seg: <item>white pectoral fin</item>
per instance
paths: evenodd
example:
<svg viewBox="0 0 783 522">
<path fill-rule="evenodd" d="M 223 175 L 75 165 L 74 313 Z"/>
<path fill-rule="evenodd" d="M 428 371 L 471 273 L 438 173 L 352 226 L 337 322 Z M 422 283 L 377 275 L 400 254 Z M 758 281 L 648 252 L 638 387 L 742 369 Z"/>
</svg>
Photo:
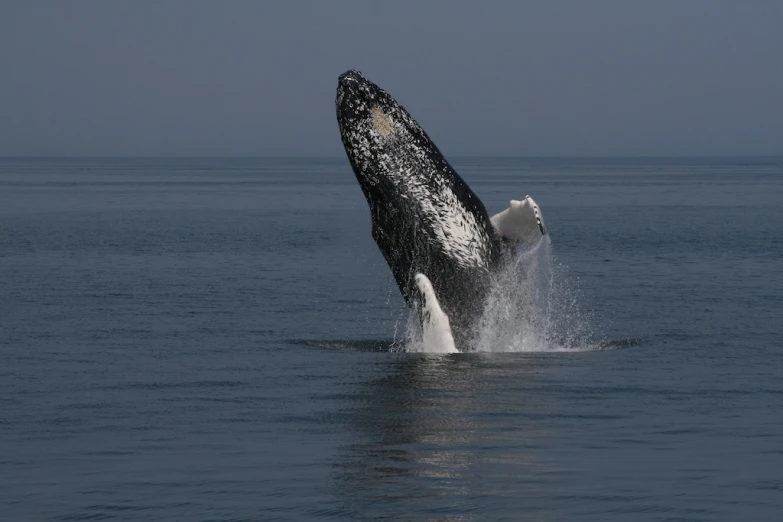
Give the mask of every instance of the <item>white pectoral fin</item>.
<svg viewBox="0 0 783 522">
<path fill-rule="evenodd" d="M 422 317 L 422 339 L 425 351 L 433 353 L 457 353 L 448 317 L 443 311 L 440 305 L 431 282 L 425 275 L 418 273 L 415 277 L 416 284 L 422 297 L 420 313 Z"/>
<path fill-rule="evenodd" d="M 509 208 L 491 217 L 490 219 L 497 233 L 502 237 L 509 240 L 520 242 L 526 242 L 535 241 L 547 234 L 542 213 L 533 198 L 527 195 L 523 201 L 511 200 Z"/>
</svg>

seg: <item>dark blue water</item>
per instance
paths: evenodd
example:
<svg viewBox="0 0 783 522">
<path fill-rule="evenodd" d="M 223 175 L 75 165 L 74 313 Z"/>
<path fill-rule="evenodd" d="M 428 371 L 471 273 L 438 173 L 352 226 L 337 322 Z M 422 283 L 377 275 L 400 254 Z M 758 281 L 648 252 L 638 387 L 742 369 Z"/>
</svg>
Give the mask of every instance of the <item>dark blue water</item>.
<svg viewBox="0 0 783 522">
<path fill-rule="evenodd" d="M 0 161 L 0 520 L 294 520 L 328 518 L 423 520 L 780 520 L 783 505 L 783 159 L 622 160 L 462 159 L 455 164 L 493 214 L 529 192 L 544 209 L 560 280 L 577 311 L 556 321 L 589 323 L 592 340 L 572 352 L 477 353 L 446 356 L 388 352 L 390 339 L 404 337 L 405 311 L 386 264 L 370 238 L 367 206 L 345 160 L 175 159 L 5 159 Z"/>
</svg>

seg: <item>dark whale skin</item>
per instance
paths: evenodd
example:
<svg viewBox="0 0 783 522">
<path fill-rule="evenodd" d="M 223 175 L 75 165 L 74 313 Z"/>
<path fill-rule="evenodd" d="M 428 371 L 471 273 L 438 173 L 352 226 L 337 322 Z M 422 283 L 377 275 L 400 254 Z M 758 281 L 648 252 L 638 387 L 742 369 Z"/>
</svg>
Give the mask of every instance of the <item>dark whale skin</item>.
<svg viewBox="0 0 783 522">
<path fill-rule="evenodd" d="M 450 319 L 453 333 L 459 350 L 466 350 L 484 307 L 490 284 L 491 273 L 504 258 L 504 244 L 494 229 L 483 203 L 451 166 L 425 132 L 403 107 L 386 92 L 353 69 L 339 76 L 336 102 L 337 118 L 344 147 L 352 168 L 370 208 L 373 238 L 384 256 L 408 305 L 417 309 L 419 297 L 414 277 L 419 272 L 430 279 L 441 306 Z"/>
</svg>

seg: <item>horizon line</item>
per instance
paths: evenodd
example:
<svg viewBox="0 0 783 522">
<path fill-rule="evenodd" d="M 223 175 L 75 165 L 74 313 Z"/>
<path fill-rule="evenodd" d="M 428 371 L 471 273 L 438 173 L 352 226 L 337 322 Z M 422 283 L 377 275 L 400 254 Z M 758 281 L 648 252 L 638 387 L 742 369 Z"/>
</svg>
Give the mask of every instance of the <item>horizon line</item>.
<svg viewBox="0 0 783 522">
<path fill-rule="evenodd" d="M 100 155 L 85 154 L 75 155 L 4 155 L 0 154 L 0 159 L 321 159 L 338 160 L 347 158 L 343 155 L 255 155 L 185 154 L 122 154 Z M 471 159 L 693 159 L 716 158 L 724 159 L 739 158 L 783 158 L 783 154 L 597 154 L 575 155 L 553 155 L 549 154 L 535 155 L 497 155 L 478 154 L 474 155 L 451 155 L 450 158 Z"/>
</svg>

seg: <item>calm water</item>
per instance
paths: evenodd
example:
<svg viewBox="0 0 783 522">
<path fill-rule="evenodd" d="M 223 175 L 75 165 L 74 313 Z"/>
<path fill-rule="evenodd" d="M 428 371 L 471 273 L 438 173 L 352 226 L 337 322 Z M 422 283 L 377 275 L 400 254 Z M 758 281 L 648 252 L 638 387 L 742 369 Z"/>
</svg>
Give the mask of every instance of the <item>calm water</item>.
<svg viewBox="0 0 783 522">
<path fill-rule="evenodd" d="M 388 269 L 370 236 L 367 206 L 345 160 L 173 159 L 0 160 L 0 520 L 294 520 L 328 518 L 423 520 L 780 520 L 783 506 L 783 159 L 683 160 L 555 160 L 465 159 L 453 162 L 494 214 L 511 200 L 532 193 L 545 212 L 560 280 L 580 313 L 556 318 L 557 322 L 588 321 L 596 341 L 575 352 L 491 353 L 432 356 L 388 352 L 389 339 L 404 335 L 405 311 Z"/>
</svg>

